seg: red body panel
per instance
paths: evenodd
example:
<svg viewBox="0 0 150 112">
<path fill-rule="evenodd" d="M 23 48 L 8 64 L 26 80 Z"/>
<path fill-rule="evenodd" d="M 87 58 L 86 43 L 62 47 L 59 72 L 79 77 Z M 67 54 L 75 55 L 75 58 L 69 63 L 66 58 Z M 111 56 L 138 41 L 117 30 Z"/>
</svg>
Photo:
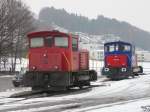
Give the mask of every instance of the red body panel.
<svg viewBox="0 0 150 112">
<path fill-rule="evenodd" d="M 80 63 L 79 64 L 80 70 L 88 70 L 89 68 L 89 53 L 86 51 L 80 51 L 80 57 L 79 55 L 80 59 Z"/>
<path fill-rule="evenodd" d="M 72 55 L 72 71 L 78 71 L 79 69 L 79 52 L 73 52 Z"/>
<path fill-rule="evenodd" d="M 107 66 L 110 67 L 127 67 L 127 56 L 125 55 L 110 55 L 106 57 Z"/>
<path fill-rule="evenodd" d="M 29 70 L 32 71 L 69 71 L 71 70 L 71 66 L 70 63 L 71 61 L 70 54 L 71 56 L 70 52 L 65 49 L 53 48 L 36 48 L 28 50 L 30 51 L 29 56 Z M 34 68 L 35 66 L 35 70 Z"/>
<path fill-rule="evenodd" d="M 62 58 L 60 53 L 48 53 L 44 52 L 42 53 L 31 53 L 29 59 L 30 59 L 29 64 L 29 68 L 32 69 L 35 67 L 36 71 L 40 71 L 41 70 L 46 71 L 50 71 L 48 70 L 53 71 L 58 70 L 58 71 L 62 70 L 62 61 L 61 63 Z"/>
</svg>

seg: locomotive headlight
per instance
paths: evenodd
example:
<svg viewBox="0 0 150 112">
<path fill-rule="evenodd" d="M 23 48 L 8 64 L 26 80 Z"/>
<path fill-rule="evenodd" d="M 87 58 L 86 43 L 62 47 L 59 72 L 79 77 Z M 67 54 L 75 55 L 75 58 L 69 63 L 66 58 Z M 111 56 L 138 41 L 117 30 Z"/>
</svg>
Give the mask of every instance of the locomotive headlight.
<svg viewBox="0 0 150 112">
<path fill-rule="evenodd" d="M 126 72 L 128 70 L 125 68 L 121 68 L 122 73 L 123 72 Z"/>
<path fill-rule="evenodd" d="M 48 56 L 46 55 L 48 54 L 43 54 L 44 57 Z"/>
<path fill-rule="evenodd" d="M 34 66 L 31 68 L 34 70 L 37 68 Z"/>
<path fill-rule="evenodd" d="M 109 71 L 109 68 L 104 68 L 104 71 L 107 72 Z"/>
<path fill-rule="evenodd" d="M 60 68 L 58 66 L 54 66 L 55 70 L 56 69 Z"/>
</svg>

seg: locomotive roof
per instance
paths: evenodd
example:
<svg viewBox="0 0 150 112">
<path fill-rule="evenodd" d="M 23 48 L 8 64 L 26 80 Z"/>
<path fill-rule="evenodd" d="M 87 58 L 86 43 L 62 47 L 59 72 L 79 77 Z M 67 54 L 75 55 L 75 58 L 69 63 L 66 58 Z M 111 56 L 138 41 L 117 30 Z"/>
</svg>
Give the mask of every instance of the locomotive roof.
<svg viewBox="0 0 150 112">
<path fill-rule="evenodd" d="M 58 35 L 56 34 L 60 35 L 63 35 L 68 36 L 72 33 L 67 33 L 61 32 L 57 30 L 54 30 L 50 31 L 39 31 L 31 32 L 27 34 L 28 37 L 37 35 L 42 34 L 47 35 L 51 34 Z"/>
<path fill-rule="evenodd" d="M 103 45 L 108 45 L 117 44 L 121 44 L 132 45 L 132 44 L 127 42 L 121 41 L 117 41 L 113 42 L 108 42 Z"/>
</svg>

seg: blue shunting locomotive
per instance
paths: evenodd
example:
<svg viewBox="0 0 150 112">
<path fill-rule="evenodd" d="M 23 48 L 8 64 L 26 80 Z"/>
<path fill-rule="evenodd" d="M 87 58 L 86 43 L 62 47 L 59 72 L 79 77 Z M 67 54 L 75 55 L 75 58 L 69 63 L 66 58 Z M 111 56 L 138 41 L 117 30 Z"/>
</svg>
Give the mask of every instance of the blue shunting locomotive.
<svg viewBox="0 0 150 112">
<path fill-rule="evenodd" d="M 135 52 L 135 46 L 129 43 L 121 41 L 117 41 L 115 42 L 109 42 L 104 44 L 104 66 L 102 70 L 102 75 L 105 75 L 107 77 L 115 80 L 120 79 L 128 78 L 130 76 L 134 77 L 136 75 L 143 72 L 143 68 L 142 67 L 137 65 L 137 56 Z"/>
</svg>

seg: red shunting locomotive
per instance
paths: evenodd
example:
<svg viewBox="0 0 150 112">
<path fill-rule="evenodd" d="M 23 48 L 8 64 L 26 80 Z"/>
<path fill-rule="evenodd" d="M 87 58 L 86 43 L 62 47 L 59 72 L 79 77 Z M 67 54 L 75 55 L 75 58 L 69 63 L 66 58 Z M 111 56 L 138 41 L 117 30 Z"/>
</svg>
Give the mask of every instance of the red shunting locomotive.
<svg viewBox="0 0 150 112">
<path fill-rule="evenodd" d="M 34 32 L 30 33 L 27 35 L 29 40 L 29 52 L 28 56 L 29 60 L 29 71 L 27 71 L 23 78 L 23 85 L 26 86 L 32 87 L 32 89 L 47 89 L 54 88 L 54 89 L 58 88 L 63 89 L 76 86 L 81 87 L 86 85 L 90 85 L 90 81 L 94 81 L 97 80 L 97 72 L 93 70 L 89 70 L 89 52 L 85 50 L 79 50 L 78 43 L 78 36 L 57 31 L 42 31 L 38 32 Z"/>
</svg>

